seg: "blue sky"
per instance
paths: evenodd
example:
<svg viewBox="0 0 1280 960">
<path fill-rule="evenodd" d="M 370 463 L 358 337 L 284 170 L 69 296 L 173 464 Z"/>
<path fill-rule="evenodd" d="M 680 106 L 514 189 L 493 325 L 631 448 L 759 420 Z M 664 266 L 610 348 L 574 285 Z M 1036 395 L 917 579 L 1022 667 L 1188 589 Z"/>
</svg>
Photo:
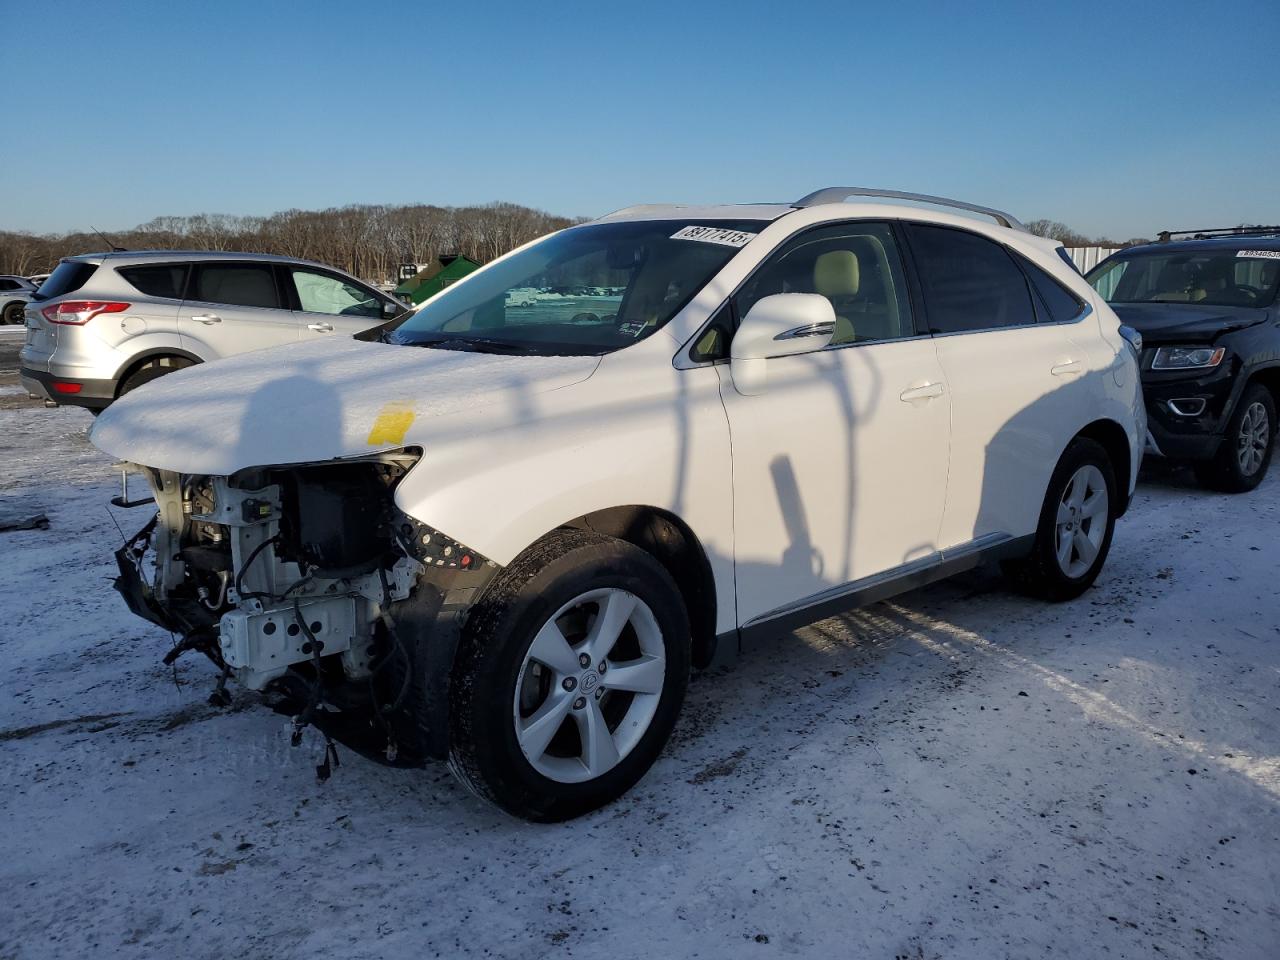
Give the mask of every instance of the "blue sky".
<svg viewBox="0 0 1280 960">
<path fill-rule="evenodd" d="M 739 2 L 522 3 L 134 2 L 0 1 L 0 20 L 30 31 L 30 43 L 5 47 L 4 102 L 10 115 L 0 142 L 0 228 L 42 232 L 86 227 L 123 228 L 160 215 L 205 212 L 252 214 L 362 202 L 461 204 L 509 200 L 569 215 L 596 215 L 634 202 L 791 200 L 819 186 L 857 184 L 955 196 L 1121 238 L 1172 228 L 1280 221 L 1280 71 L 1275 70 L 1280 2 L 1071 3 Z"/>
</svg>

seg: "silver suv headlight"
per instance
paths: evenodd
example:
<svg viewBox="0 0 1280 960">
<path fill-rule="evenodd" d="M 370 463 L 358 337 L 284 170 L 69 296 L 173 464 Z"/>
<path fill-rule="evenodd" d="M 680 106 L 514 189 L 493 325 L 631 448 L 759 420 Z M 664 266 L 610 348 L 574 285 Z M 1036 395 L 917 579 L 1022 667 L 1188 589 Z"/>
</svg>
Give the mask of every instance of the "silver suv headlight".
<svg viewBox="0 0 1280 960">
<path fill-rule="evenodd" d="M 1154 370 L 1180 370 L 1213 368 L 1219 365 L 1225 354 L 1225 349 L 1221 347 L 1159 347 L 1156 351 L 1150 367 Z"/>
</svg>

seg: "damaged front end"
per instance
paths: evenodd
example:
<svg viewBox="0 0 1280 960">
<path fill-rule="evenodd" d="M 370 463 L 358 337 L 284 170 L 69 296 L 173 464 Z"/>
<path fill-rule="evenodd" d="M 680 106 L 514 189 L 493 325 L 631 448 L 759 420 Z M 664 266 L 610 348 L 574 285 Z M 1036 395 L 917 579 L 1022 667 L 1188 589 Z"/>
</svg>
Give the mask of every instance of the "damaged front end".
<svg viewBox="0 0 1280 960">
<path fill-rule="evenodd" d="M 447 716 L 447 676 L 467 603 L 497 570 L 492 562 L 397 509 L 394 488 L 420 457 L 415 451 L 399 451 L 360 459 L 299 466 L 254 468 L 227 477 L 188 475 L 137 466 L 153 490 L 157 514 L 116 554 L 120 575 L 114 584 L 132 611 L 179 637 L 166 662 L 191 649 L 204 653 L 221 671 L 213 700 L 226 700 L 224 685 L 228 678 L 268 695 L 278 709 L 294 716 L 295 743 L 306 725 L 313 722 L 338 738 L 369 754 L 374 744 L 387 760 L 441 754 Z"/>
</svg>

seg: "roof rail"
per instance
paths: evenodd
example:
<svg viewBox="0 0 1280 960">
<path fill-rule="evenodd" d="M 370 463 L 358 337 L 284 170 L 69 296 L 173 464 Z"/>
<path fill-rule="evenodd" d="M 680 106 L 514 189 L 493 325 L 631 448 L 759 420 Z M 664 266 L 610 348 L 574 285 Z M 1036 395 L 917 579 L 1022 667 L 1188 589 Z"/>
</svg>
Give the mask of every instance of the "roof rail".
<svg viewBox="0 0 1280 960">
<path fill-rule="evenodd" d="M 1028 232 L 1025 226 L 1013 216 L 995 209 L 942 197 L 898 191 L 860 187 L 828 187 L 813 192 L 791 205 L 797 209 L 828 203 L 842 202 L 850 197 L 867 197 L 896 199 L 926 203 L 959 209 L 990 217 L 1000 225 L 1007 228 Z"/>
<path fill-rule="evenodd" d="M 1243 225 L 1229 228 L 1214 228 L 1201 230 L 1161 231 L 1157 234 L 1157 242 L 1168 242 L 1175 237 L 1187 237 L 1191 239 L 1209 239 L 1219 237 L 1244 236 L 1280 234 L 1280 226 L 1266 226 L 1258 225 L 1250 226 Z"/>
</svg>

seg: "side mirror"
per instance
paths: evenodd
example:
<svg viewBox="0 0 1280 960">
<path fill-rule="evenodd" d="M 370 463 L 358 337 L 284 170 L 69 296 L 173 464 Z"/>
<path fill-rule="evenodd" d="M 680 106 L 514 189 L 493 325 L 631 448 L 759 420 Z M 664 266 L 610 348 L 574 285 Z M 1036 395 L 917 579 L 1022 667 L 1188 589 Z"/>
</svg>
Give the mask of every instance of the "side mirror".
<svg viewBox="0 0 1280 960">
<path fill-rule="evenodd" d="M 382 313 L 384 317 L 389 319 L 400 315 L 406 309 L 403 305 L 396 301 L 384 301 L 382 309 Z"/>
<path fill-rule="evenodd" d="M 731 372 L 735 388 L 745 396 L 763 394 L 767 384 L 767 359 L 815 351 L 827 347 L 835 331 L 836 317 L 829 299 L 816 294 L 786 293 L 763 297 L 751 307 L 733 338 L 731 346 Z"/>
</svg>

